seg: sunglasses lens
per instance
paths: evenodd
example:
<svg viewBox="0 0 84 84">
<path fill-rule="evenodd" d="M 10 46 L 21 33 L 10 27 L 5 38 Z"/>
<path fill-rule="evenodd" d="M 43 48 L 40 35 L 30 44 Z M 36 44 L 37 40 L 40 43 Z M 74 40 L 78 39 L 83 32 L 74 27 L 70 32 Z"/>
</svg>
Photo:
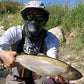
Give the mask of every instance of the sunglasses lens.
<svg viewBox="0 0 84 84">
<path fill-rule="evenodd" d="M 27 19 L 30 20 L 32 20 L 34 18 L 38 21 L 42 21 L 43 19 L 43 15 L 39 14 L 39 15 L 28 14 L 30 15 L 27 15 Z"/>
<path fill-rule="evenodd" d="M 30 20 L 32 20 L 33 16 L 32 14 L 28 15 L 27 14 L 27 19 Z"/>
<path fill-rule="evenodd" d="M 36 20 L 40 21 L 43 20 L 43 16 L 41 15 L 35 15 Z"/>
</svg>

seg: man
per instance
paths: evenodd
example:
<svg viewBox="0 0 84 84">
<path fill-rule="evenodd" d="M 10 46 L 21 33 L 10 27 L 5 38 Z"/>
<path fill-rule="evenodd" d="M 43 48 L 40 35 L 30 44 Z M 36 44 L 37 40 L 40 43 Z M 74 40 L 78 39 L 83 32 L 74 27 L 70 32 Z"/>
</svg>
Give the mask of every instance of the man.
<svg viewBox="0 0 84 84">
<path fill-rule="evenodd" d="M 41 76 L 25 68 L 25 69 L 17 62 L 15 60 L 15 56 L 16 58 L 17 54 L 21 54 L 22 52 L 24 53 L 33 55 L 44 54 L 48 56 L 53 58 L 58 59 L 59 43 L 57 37 L 55 36 L 51 33 L 44 29 L 44 27 L 46 23 L 47 22 L 49 17 L 49 13 L 45 8 L 44 4 L 42 2 L 38 1 L 32 1 L 30 2 L 26 3 L 24 8 L 21 12 L 22 18 L 24 19 L 25 23 L 23 26 L 17 25 L 19 26 L 14 26 L 8 29 L 3 35 L 0 39 L 0 55 L 1 61 L 2 59 L 4 63 L 9 69 L 10 67 L 10 73 L 7 77 L 6 82 L 6 84 L 56 84 L 56 82 L 60 82 L 63 83 L 65 82 L 63 78 L 60 76 L 56 76 L 55 79 L 50 78 L 49 76 L 47 77 Z M 11 48 L 12 51 L 6 51 L 10 46 Z"/>
</svg>

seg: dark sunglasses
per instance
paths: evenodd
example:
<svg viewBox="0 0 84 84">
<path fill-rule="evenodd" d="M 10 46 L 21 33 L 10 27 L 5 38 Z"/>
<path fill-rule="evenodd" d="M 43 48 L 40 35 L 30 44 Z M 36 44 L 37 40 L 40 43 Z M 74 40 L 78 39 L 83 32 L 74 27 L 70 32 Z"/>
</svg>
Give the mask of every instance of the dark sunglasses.
<svg viewBox="0 0 84 84">
<path fill-rule="evenodd" d="M 27 18 L 30 22 L 31 19 L 32 21 L 34 17 L 36 19 L 34 20 L 41 21 L 43 20 L 43 15 L 39 14 L 33 15 L 34 14 L 29 14 L 28 13 Z"/>
</svg>

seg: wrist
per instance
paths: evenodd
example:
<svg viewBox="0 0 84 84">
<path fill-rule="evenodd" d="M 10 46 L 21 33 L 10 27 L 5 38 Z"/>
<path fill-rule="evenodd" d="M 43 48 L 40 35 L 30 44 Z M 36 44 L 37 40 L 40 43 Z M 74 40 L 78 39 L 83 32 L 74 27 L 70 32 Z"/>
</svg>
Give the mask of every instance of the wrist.
<svg viewBox="0 0 84 84">
<path fill-rule="evenodd" d="M 5 50 L 1 50 L 0 48 L 0 61 L 3 59 L 1 59 L 3 55 Z"/>
</svg>

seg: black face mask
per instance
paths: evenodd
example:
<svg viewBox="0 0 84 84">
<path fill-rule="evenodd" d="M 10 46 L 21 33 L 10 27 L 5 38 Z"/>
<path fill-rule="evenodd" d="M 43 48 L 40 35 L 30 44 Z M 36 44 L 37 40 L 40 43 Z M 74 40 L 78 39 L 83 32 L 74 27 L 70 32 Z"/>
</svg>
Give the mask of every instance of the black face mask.
<svg viewBox="0 0 84 84">
<path fill-rule="evenodd" d="M 33 37 L 36 37 L 40 35 L 38 34 L 40 34 L 42 30 L 44 25 L 44 21 L 40 22 L 33 20 L 29 21 L 26 21 L 26 29 L 25 27 L 26 36 L 28 34 Z"/>
</svg>

